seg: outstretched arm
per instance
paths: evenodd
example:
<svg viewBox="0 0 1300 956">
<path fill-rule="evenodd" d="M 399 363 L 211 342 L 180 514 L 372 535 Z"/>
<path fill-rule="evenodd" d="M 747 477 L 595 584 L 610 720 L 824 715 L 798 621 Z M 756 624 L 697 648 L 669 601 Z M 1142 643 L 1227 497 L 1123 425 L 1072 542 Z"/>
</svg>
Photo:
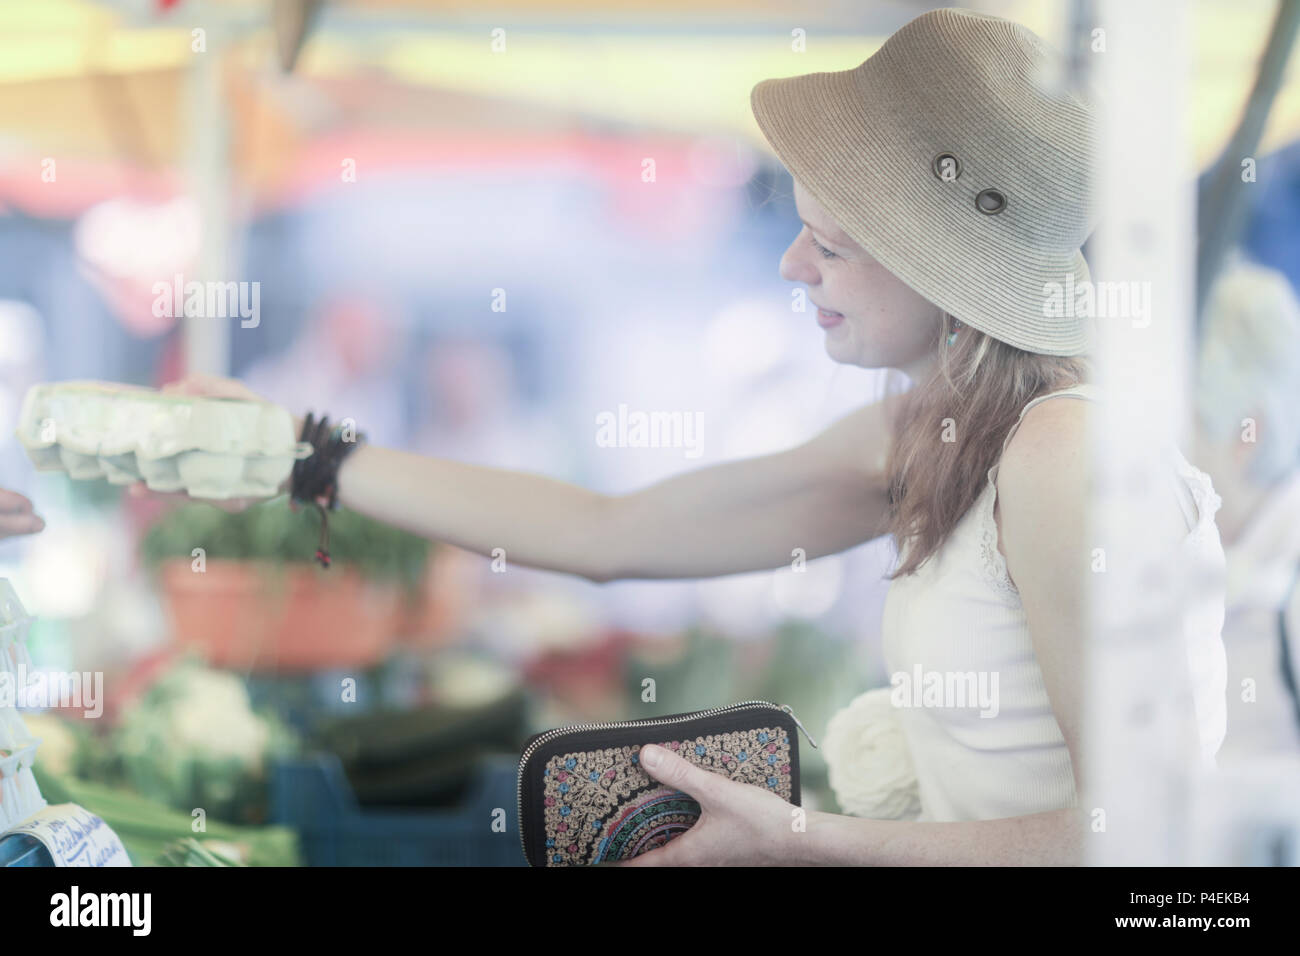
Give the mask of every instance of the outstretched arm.
<svg viewBox="0 0 1300 956">
<path fill-rule="evenodd" d="M 689 578 L 714 576 L 787 566 L 798 548 L 808 560 L 840 551 L 883 534 L 887 500 L 883 471 L 894 416 L 901 394 L 846 415 L 808 442 L 786 451 L 690 471 L 626 495 L 606 495 L 540 475 L 468 464 L 363 444 L 344 460 L 338 475 L 339 503 L 360 513 L 427 538 L 441 540 L 489 557 L 499 548 L 513 563 L 578 575 L 597 582 L 628 578 Z M 197 374 L 165 388 L 180 393 L 263 400 L 237 381 Z M 227 508 L 246 507 L 246 501 L 224 503 Z"/>
<path fill-rule="evenodd" d="M 421 535 L 442 540 L 484 555 L 502 547 L 508 561 L 580 575 L 596 581 L 636 578 L 698 578 L 785 566 L 800 547 L 808 559 L 840 551 L 881 534 L 886 501 L 882 479 L 885 442 L 885 407 L 875 404 L 850 414 L 807 443 L 783 452 L 696 469 L 625 495 L 607 496 L 542 476 L 466 464 L 364 445 L 346 459 L 339 474 L 340 501 L 347 507 Z"/>
</svg>

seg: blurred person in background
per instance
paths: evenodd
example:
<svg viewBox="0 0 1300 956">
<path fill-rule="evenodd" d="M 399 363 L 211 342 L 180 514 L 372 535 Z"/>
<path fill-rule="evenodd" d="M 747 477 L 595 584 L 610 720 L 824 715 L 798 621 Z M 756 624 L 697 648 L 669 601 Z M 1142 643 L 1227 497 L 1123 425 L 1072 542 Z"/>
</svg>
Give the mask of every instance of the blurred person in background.
<svg viewBox="0 0 1300 956">
<path fill-rule="evenodd" d="M 566 465 L 565 436 L 556 430 L 549 416 L 518 401 L 519 391 L 513 360 L 508 350 L 493 341 L 475 340 L 438 341 L 429 346 L 424 363 L 430 398 L 424 413 L 426 424 L 419 428 L 413 443 L 414 450 L 473 463 L 499 466 L 556 469 Z"/>
<path fill-rule="evenodd" d="M 336 293 L 325 298 L 315 319 L 301 331 L 294 345 L 285 353 L 261 359 L 251 366 L 244 377 L 249 385 L 269 399 L 292 409 L 327 400 L 336 413 L 336 421 L 346 418 L 365 423 L 366 430 L 380 443 L 401 443 L 408 437 L 400 377 L 392 369 L 403 348 L 404 331 L 391 320 L 384 308 L 362 293 Z"/>
<path fill-rule="evenodd" d="M 1224 634 L 1227 657 L 1227 732 L 1221 753 L 1224 757 L 1283 752 L 1300 753 L 1300 636 L 1300 591 L 1297 587 L 1297 570 L 1300 566 L 1300 303 L 1284 274 L 1243 261 L 1229 267 L 1215 283 L 1205 309 L 1199 350 L 1196 407 L 1196 455 L 1224 500 L 1218 522 L 1227 560 L 1228 580 Z"/>
<path fill-rule="evenodd" d="M 39 314 L 28 303 L 14 300 L 0 300 L 0 417 L 8 421 L 17 421 L 23 399 L 29 387 L 41 380 L 44 363 L 43 333 Z M 0 539 L 36 533 L 44 528 L 44 520 L 35 514 L 33 502 L 22 494 L 0 487 Z M 4 450 L 0 473 L 0 484 L 17 486 L 30 471 L 26 455 L 21 452 L 17 438 L 12 432 L 0 436 L 0 449 Z"/>
<path fill-rule="evenodd" d="M 308 498 L 329 499 L 374 518 L 497 560 L 604 581 L 704 577 L 789 567 L 794 553 L 812 560 L 891 534 L 900 552 L 882 617 L 887 671 L 1000 674 L 1003 706 L 992 715 L 958 702 L 883 709 L 879 717 L 899 727 L 899 766 L 865 768 L 869 756 L 844 747 L 842 771 L 915 793 L 916 799 L 874 801 L 914 811 L 893 819 L 810 811 L 805 832 L 792 835 L 790 806 L 774 792 L 724 778 L 661 748 L 642 748 L 642 765 L 652 777 L 697 799 L 704 813 L 688 832 L 632 861 L 636 865 L 802 863 L 833 864 L 1073 864 L 1081 861 L 1090 823 L 1078 800 L 1090 548 L 1085 537 L 1091 404 L 1101 398 L 1090 379 L 1088 315 L 1047 312 L 1047 281 L 1091 282 L 1080 247 L 1094 226 L 1087 141 L 1097 125 L 1087 98 L 1043 82 L 1056 55 L 1030 30 L 996 17 L 943 8 L 913 19 L 856 69 L 762 81 L 750 93 L 758 124 L 793 177 L 796 210 L 804 223 L 779 263 L 783 278 L 803 285 L 816 313 L 793 314 L 818 329 L 831 360 L 848 365 L 901 370 L 915 387 L 846 415 L 820 434 L 784 451 L 685 472 L 629 494 L 607 495 L 535 474 L 474 465 L 366 444 L 320 446 Z M 1187 464 L 1170 442 L 1168 494 L 1135 531 L 1161 548 L 1180 575 L 1223 565 L 1210 478 Z M 1186 715 L 1197 750 L 1184 756 L 1211 764 L 1224 734 L 1222 588 L 1182 617 L 1196 713 Z M 173 386 L 177 392 L 249 397 L 237 381 L 197 377 Z M 335 396 L 319 392 L 308 400 L 336 421 Z M 915 777 L 893 773 L 910 760 Z"/>
</svg>

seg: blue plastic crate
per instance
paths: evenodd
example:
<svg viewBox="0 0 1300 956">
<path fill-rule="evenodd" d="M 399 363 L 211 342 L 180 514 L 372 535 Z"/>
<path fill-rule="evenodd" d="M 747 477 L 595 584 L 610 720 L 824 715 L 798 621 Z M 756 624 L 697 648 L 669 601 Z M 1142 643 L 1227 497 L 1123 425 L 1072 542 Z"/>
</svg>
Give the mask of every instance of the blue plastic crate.
<svg viewBox="0 0 1300 956">
<path fill-rule="evenodd" d="M 53 867 L 54 863 L 49 851 L 35 838 L 25 834 L 13 834 L 0 838 L 0 867 Z"/>
<path fill-rule="evenodd" d="M 517 761 L 508 757 L 483 758 L 459 808 L 452 810 L 362 810 L 335 754 L 321 754 L 303 760 L 279 761 L 271 769 L 271 822 L 292 827 L 299 833 L 303 862 L 310 866 L 527 866 L 520 843 L 517 815 Z M 491 826 L 494 808 L 505 809 L 505 832 L 494 832 Z"/>
</svg>

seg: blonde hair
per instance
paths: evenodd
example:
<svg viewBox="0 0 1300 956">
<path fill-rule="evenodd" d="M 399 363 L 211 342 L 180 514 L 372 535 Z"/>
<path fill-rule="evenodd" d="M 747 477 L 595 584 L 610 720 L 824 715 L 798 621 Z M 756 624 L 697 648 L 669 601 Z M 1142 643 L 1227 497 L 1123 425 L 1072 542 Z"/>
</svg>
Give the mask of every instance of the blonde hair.
<svg viewBox="0 0 1300 956">
<path fill-rule="evenodd" d="M 988 470 L 999 460 L 1004 440 L 1026 404 L 1037 396 L 1089 381 L 1092 370 L 1086 356 L 1052 356 L 1022 351 L 961 322 L 953 345 L 947 342 L 956 320 L 944 313 L 938 366 L 929 380 L 918 383 L 900 399 L 893 421 L 893 438 L 886 464 L 889 498 L 887 529 L 904 559 L 887 580 L 915 572 L 940 547 L 986 487 Z"/>
</svg>

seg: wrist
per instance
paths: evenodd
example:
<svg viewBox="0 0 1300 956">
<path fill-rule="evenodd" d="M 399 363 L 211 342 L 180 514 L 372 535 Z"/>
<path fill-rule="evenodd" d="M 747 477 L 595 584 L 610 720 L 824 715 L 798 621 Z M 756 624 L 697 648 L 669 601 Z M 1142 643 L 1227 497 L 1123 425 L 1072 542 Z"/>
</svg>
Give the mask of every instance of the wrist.
<svg viewBox="0 0 1300 956">
<path fill-rule="evenodd" d="M 350 483 L 355 472 L 355 465 L 359 458 L 364 458 L 367 453 L 367 445 L 363 443 L 357 445 L 352 452 L 343 458 L 338 468 L 336 479 L 340 501 L 346 497 L 345 492 L 350 487 Z"/>
<path fill-rule="evenodd" d="M 303 431 L 304 419 L 303 417 L 291 414 L 292 428 L 295 443 L 303 441 Z M 293 469 L 291 468 L 289 474 L 285 476 L 278 488 L 277 495 L 285 495 L 291 492 L 293 476 Z"/>
<path fill-rule="evenodd" d="M 814 810 L 806 815 L 806 831 L 794 833 L 791 843 L 792 865 L 836 865 L 845 866 L 862 864 L 861 854 L 855 853 L 855 841 L 860 840 L 862 828 L 874 821 Z"/>
<path fill-rule="evenodd" d="M 292 499 L 313 506 L 320 515 L 321 533 L 316 558 L 322 566 L 328 568 L 330 564 L 328 537 L 328 512 L 337 509 L 339 475 L 344 461 L 366 437 L 357 431 L 349 419 L 347 429 L 330 423 L 328 415 L 322 415 L 318 421 L 310 411 L 301 424 L 300 441 L 312 447 L 311 455 L 295 461 L 289 480 L 289 493 Z"/>
</svg>

